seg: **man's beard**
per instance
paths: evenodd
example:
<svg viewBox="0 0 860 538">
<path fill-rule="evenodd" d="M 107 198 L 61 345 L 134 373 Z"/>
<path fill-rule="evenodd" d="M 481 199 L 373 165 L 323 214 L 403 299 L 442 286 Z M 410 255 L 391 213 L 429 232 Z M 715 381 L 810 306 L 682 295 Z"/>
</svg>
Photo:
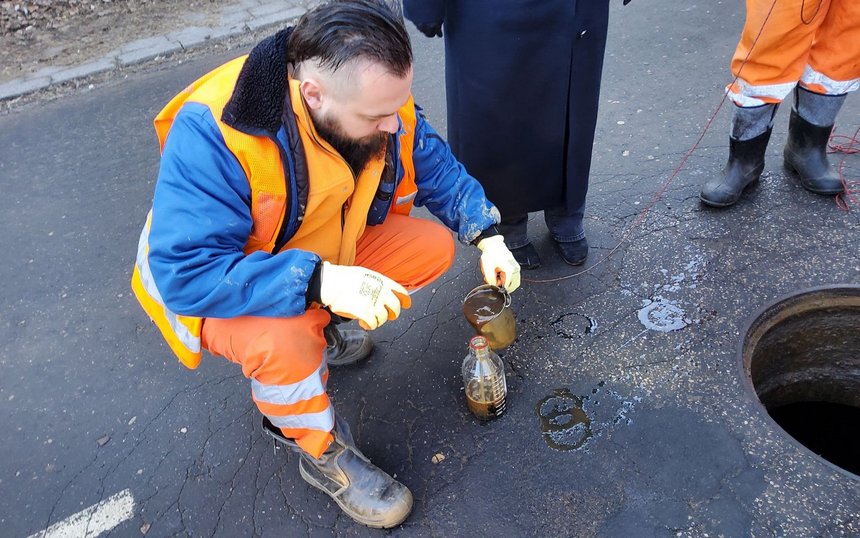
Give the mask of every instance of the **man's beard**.
<svg viewBox="0 0 860 538">
<path fill-rule="evenodd" d="M 314 119 L 314 125 L 318 134 L 332 146 L 344 159 L 349 165 L 357 178 L 371 159 L 380 155 L 385 151 L 388 134 L 381 132 L 359 139 L 352 138 L 345 134 L 337 120 L 320 116 Z"/>
</svg>

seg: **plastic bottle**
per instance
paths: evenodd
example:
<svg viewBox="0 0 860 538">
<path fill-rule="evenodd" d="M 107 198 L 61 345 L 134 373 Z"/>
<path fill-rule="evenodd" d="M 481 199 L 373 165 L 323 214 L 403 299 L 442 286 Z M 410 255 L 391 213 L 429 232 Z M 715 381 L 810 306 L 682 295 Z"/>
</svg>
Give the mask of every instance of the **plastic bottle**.
<svg viewBox="0 0 860 538">
<path fill-rule="evenodd" d="M 482 420 L 489 420 L 500 416 L 505 412 L 507 390 L 503 363 L 497 354 L 490 348 L 487 338 L 480 336 L 473 336 L 469 343 L 469 352 L 462 363 L 462 371 L 468 408 L 476 417 Z"/>
</svg>

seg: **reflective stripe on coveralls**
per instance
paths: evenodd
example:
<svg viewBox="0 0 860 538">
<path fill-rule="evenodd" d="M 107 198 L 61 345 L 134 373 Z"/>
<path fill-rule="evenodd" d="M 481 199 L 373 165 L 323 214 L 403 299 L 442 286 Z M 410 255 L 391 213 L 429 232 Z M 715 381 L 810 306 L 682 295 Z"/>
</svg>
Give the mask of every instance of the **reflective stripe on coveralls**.
<svg viewBox="0 0 860 538">
<path fill-rule="evenodd" d="M 270 404 L 289 405 L 318 396 L 325 393 L 325 382 L 320 382 L 327 374 L 327 367 L 324 363 L 319 368 L 306 378 L 298 382 L 282 385 L 268 385 L 261 383 L 256 379 L 251 380 L 253 400 L 260 404 Z"/>
<path fill-rule="evenodd" d="M 824 74 L 814 70 L 811 66 L 807 66 L 800 80 L 801 84 L 806 88 L 816 93 L 827 95 L 840 95 L 860 89 L 860 78 L 844 81 L 839 81 L 832 79 Z"/>
<path fill-rule="evenodd" d="M 300 381 L 281 385 L 275 384 L 267 385 L 252 377 L 252 398 L 262 413 L 266 415 L 275 426 L 284 429 L 298 429 L 317 430 L 328 432 L 334 427 L 334 412 L 328 401 L 326 394 L 326 387 L 328 376 L 328 368 L 323 360 L 318 369 Z"/>
<path fill-rule="evenodd" d="M 261 413 L 265 415 L 279 428 L 331 431 L 334 426 L 334 410 L 329 404 L 326 395 L 326 384 L 328 380 L 328 368 L 324 360 L 315 371 L 300 381 L 281 385 L 266 385 L 255 379 L 251 378 L 251 394 Z M 313 411 L 319 407 L 323 407 L 322 411 Z"/>
<path fill-rule="evenodd" d="M 273 424 L 282 430 L 308 429 L 313 430 L 331 431 L 334 427 L 334 412 L 330 405 L 326 410 L 315 413 L 306 413 L 299 415 L 290 415 L 284 416 L 268 415 L 268 417 Z"/>
<path fill-rule="evenodd" d="M 824 95 L 840 95 L 860 88 L 860 3 L 856 0 L 825 0 L 805 2 L 801 0 L 746 0 L 746 21 L 741 38 L 732 60 L 732 72 L 739 79 L 727 87 L 727 93 L 737 106 L 751 107 L 780 102 L 791 92 L 798 82 L 808 90 Z"/>
</svg>

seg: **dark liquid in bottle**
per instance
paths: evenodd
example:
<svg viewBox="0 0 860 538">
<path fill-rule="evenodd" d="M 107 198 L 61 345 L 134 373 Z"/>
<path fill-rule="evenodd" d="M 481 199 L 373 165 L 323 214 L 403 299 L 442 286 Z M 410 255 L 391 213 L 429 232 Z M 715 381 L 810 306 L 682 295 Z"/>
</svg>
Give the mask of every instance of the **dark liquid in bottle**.
<svg viewBox="0 0 860 538">
<path fill-rule="evenodd" d="M 488 420 L 499 417 L 504 413 L 506 406 L 506 400 L 505 396 L 493 403 L 485 402 L 479 402 L 467 396 L 467 405 L 471 412 L 478 418 L 482 420 Z"/>
</svg>

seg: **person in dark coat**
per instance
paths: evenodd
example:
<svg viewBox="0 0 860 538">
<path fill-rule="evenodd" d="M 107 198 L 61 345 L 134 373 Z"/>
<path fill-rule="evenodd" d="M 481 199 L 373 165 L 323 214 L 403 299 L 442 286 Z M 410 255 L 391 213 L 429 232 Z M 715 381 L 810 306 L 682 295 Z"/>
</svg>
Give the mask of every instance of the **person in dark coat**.
<svg viewBox="0 0 860 538">
<path fill-rule="evenodd" d="M 405 15 L 427 37 L 445 36 L 448 139 L 455 155 L 479 181 L 503 214 L 500 230 L 522 268 L 533 269 L 541 262 L 527 235 L 528 213 L 543 210 L 546 223 L 564 261 L 572 265 L 583 264 L 589 252 L 583 222 L 608 22 L 609 0 L 403 0 Z"/>
</svg>

